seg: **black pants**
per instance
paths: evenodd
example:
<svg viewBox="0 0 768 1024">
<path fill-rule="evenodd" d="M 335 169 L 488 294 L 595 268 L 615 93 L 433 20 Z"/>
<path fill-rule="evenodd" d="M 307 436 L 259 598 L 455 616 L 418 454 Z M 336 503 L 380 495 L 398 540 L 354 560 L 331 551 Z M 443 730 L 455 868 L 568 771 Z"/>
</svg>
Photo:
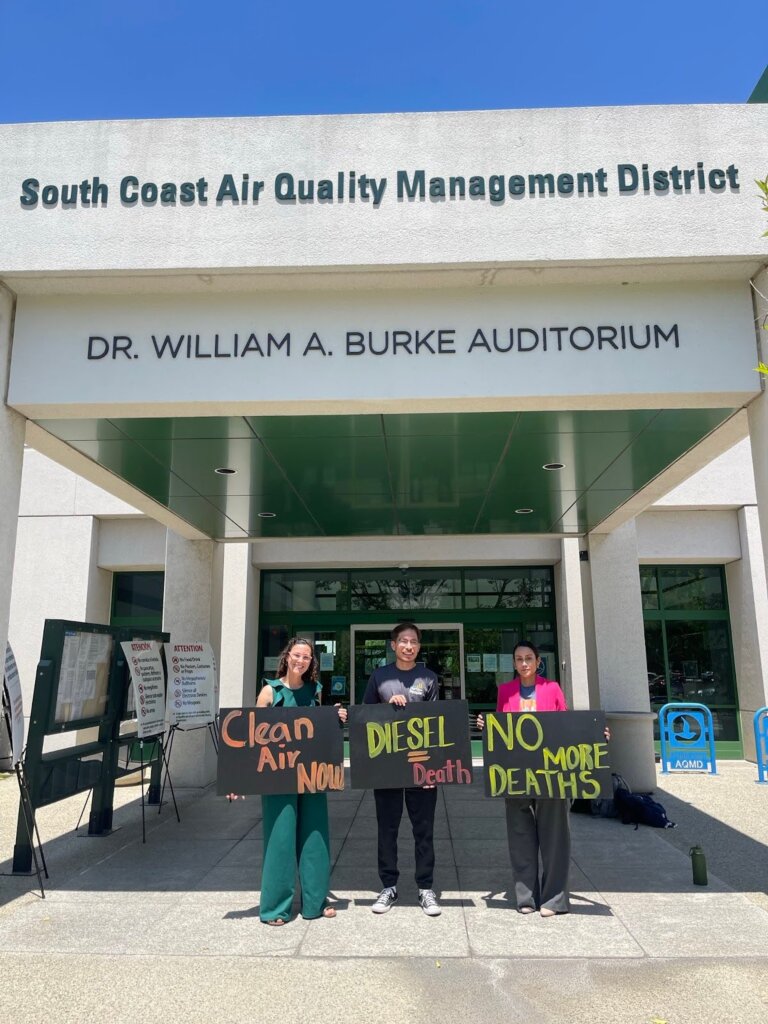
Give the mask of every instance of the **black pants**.
<svg viewBox="0 0 768 1024">
<path fill-rule="evenodd" d="M 404 798 L 411 824 L 415 843 L 415 879 L 420 890 L 433 888 L 434 858 L 433 836 L 437 789 L 408 788 L 404 789 L 374 789 L 377 816 L 378 832 L 378 866 L 382 887 L 395 887 L 399 878 L 398 863 L 398 832 L 402 815 Z"/>
<path fill-rule="evenodd" d="M 562 799 L 505 798 L 509 852 L 513 874 L 515 894 L 518 908 L 527 907 L 535 909 L 544 908 L 565 914 L 569 910 L 568 881 L 570 860 L 569 801 Z"/>
</svg>

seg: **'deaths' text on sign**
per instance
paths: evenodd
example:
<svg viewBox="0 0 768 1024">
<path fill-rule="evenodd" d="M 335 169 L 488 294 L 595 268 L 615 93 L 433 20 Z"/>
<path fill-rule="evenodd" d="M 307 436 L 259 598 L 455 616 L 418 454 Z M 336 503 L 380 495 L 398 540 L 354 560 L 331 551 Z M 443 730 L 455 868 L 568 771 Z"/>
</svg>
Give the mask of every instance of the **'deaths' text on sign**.
<svg viewBox="0 0 768 1024">
<path fill-rule="evenodd" d="M 267 794 L 310 793 L 344 789 L 343 736 L 336 708 L 327 707 L 287 708 L 247 708 L 221 709 L 217 780 L 217 794 Z"/>
<path fill-rule="evenodd" d="M 604 737 L 605 717 L 603 713 L 590 711 L 522 713 L 499 712 L 487 715 L 483 738 L 486 796 L 496 796 L 545 799 L 593 799 L 612 792 L 611 772 L 608 760 L 608 745 Z"/>
<path fill-rule="evenodd" d="M 472 780 L 472 764 L 467 701 L 419 701 L 402 706 L 390 704 L 357 705 L 349 708 L 349 730 L 351 777 L 352 788 L 400 788 L 442 784 L 469 784 Z"/>
</svg>

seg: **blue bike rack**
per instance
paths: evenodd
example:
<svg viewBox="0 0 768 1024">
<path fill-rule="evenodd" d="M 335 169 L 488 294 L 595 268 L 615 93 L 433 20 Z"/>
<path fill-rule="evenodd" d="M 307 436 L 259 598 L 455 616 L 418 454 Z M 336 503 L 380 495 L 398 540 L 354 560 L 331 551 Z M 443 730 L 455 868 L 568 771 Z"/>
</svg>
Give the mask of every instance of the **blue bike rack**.
<svg viewBox="0 0 768 1024">
<path fill-rule="evenodd" d="M 707 771 L 711 774 L 717 774 L 712 713 L 707 706 L 699 703 L 667 703 L 659 710 L 660 743 L 662 774 L 681 771 Z"/>
<path fill-rule="evenodd" d="M 758 783 L 768 783 L 768 737 L 768 706 L 763 706 L 756 711 L 753 718 L 755 739 L 756 757 L 758 772 Z"/>
</svg>

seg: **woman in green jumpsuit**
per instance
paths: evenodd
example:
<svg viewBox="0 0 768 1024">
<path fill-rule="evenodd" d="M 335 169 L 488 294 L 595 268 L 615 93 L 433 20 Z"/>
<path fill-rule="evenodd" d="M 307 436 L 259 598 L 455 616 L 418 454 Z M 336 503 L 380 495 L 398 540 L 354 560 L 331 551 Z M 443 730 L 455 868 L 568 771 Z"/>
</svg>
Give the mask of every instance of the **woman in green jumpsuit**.
<svg viewBox="0 0 768 1024">
<path fill-rule="evenodd" d="M 330 876 L 330 857 L 327 800 L 325 793 L 262 795 L 264 849 L 260 909 L 260 921 L 270 925 L 282 925 L 288 921 L 294 896 L 297 864 L 301 890 L 301 915 L 307 919 L 336 917 L 336 910 L 327 904 Z M 278 678 L 264 685 L 257 699 L 257 707 L 292 707 L 318 705 L 321 698 L 321 686 L 317 679 L 317 662 L 311 642 L 293 637 L 281 653 L 277 672 Z M 346 721 L 347 711 L 339 706 L 339 718 Z"/>
</svg>

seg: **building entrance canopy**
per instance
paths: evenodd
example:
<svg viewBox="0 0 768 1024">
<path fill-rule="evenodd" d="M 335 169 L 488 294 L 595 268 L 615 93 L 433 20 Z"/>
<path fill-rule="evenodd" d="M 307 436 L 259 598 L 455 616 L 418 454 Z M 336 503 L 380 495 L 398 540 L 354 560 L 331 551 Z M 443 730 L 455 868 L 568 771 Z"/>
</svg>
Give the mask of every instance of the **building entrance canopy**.
<svg viewBox="0 0 768 1024">
<path fill-rule="evenodd" d="M 730 409 L 661 410 L 332 416 L 66 420 L 44 421 L 39 425 L 114 476 L 119 477 L 204 535 L 219 539 L 287 537 L 521 533 L 581 534 L 593 529 L 732 414 Z"/>
</svg>

